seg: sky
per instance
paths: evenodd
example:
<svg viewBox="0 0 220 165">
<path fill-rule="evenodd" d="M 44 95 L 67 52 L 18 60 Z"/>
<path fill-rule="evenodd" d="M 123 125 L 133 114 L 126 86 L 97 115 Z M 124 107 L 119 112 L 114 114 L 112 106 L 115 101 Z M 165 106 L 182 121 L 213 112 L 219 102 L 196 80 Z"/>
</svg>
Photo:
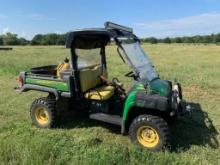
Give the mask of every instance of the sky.
<svg viewBox="0 0 220 165">
<path fill-rule="evenodd" d="M 215 33 L 220 33 L 220 0 L 61 0 L 13 0 L 0 0 L 0 34 L 4 34 L 8 32 L 16 33 L 20 36 L 30 40 L 35 34 L 58 33 L 65 33 L 75 29 L 97 27 L 103 27 L 104 22 L 109 21 L 128 26 L 133 28 L 138 37 L 150 37 L 152 36 L 160 38 L 167 37 L 199 35 Z"/>
</svg>

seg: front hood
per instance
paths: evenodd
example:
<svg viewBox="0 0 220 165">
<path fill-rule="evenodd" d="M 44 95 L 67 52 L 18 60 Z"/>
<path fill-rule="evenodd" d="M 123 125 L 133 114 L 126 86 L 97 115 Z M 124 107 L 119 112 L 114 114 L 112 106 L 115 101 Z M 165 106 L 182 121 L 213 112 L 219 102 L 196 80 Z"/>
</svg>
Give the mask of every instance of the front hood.
<svg viewBox="0 0 220 165">
<path fill-rule="evenodd" d="M 150 90 L 151 94 L 159 94 L 161 96 L 165 96 L 165 97 L 169 95 L 171 91 L 171 89 L 170 85 L 167 81 L 163 80 L 162 80 L 158 78 L 159 79 L 155 79 L 150 82 L 149 85 Z"/>
</svg>

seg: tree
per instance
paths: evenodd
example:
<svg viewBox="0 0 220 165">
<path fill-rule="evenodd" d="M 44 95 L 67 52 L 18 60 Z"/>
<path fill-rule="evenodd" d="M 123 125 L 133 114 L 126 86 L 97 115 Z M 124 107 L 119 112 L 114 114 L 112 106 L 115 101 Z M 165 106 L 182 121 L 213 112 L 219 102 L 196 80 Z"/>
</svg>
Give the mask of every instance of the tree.
<svg viewBox="0 0 220 165">
<path fill-rule="evenodd" d="M 150 37 L 149 40 L 150 43 L 153 44 L 157 44 L 158 42 L 158 40 L 154 37 Z"/>
<path fill-rule="evenodd" d="M 42 43 L 43 35 L 39 34 L 35 35 L 31 41 L 31 45 L 41 45 Z"/>
<path fill-rule="evenodd" d="M 42 44 L 45 45 L 56 45 L 56 43 L 58 39 L 58 35 L 54 33 L 50 34 L 48 34 L 43 36 Z"/>
<path fill-rule="evenodd" d="M 183 39 L 182 37 L 183 43 L 194 43 L 192 37 L 183 37 Z"/>
<path fill-rule="evenodd" d="M 195 35 L 197 36 L 193 36 L 192 39 L 194 43 L 201 43 L 203 38 L 199 35 Z"/>
<path fill-rule="evenodd" d="M 3 39 L 0 35 L 0 45 L 3 45 Z"/>
<path fill-rule="evenodd" d="M 41 35 L 39 34 L 35 35 L 31 42 L 32 45 L 64 45 L 66 40 L 66 34 L 61 35 L 53 33 L 49 34 Z"/>
<path fill-rule="evenodd" d="M 211 36 L 209 35 L 205 35 L 204 37 L 203 35 L 202 43 L 212 43 L 212 41 L 213 41 Z"/>
<path fill-rule="evenodd" d="M 181 38 L 182 37 L 177 37 L 172 40 L 174 43 L 182 43 L 183 42 Z"/>
<path fill-rule="evenodd" d="M 4 45 L 18 45 L 18 43 L 17 34 L 7 33 L 4 35 L 3 36 L 3 41 Z"/>
<path fill-rule="evenodd" d="M 167 37 L 163 39 L 163 43 L 169 43 L 170 45 L 171 41 L 169 37 Z"/>
<path fill-rule="evenodd" d="M 65 45 L 66 39 L 66 34 L 62 34 L 64 35 L 59 35 L 59 37 L 56 43 L 58 45 Z"/>
<path fill-rule="evenodd" d="M 18 44 L 21 45 L 25 45 L 29 44 L 29 41 L 24 38 L 19 38 L 18 40 Z"/>
<path fill-rule="evenodd" d="M 220 33 L 218 34 L 216 34 L 213 39 L 214 41 L 212 42 L 216 43 L 220 43 Z"/>
</svg>

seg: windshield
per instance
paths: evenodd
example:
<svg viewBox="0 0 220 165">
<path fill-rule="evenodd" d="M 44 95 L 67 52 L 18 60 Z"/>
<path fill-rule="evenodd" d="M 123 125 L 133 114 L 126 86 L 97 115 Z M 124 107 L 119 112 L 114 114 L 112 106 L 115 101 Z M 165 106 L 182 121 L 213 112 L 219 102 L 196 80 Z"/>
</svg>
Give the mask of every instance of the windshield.
<svg viewBox="0 0 220 165">
<path fill-rule="evenodd" d="M 139 76 L 142 81 L 147 81 L 149 82 L 154 79 L 158 77 L 159 77 L 157 73 L 151 63 L 150 60 L 141 47 L 138 41 L 134 41 L 131 43 L 122 42 L 121 45 L 125 52 L 125 55 L 127 55 L 128 61 L 132 67 L 134 67 L 137 72 L 138 72 Z"/>
</svg>

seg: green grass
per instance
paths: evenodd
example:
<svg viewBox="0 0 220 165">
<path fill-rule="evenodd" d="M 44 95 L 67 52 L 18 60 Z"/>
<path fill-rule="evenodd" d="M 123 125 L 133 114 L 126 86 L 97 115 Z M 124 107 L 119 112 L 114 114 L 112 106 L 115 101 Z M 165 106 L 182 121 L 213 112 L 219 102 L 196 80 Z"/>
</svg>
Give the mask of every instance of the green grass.
<svg viewBox="0 0 220 165">
<path fill-rule="evenodd" d="M 119 128 L 86 119 L 77 119 L 73 117 L 63 123 L 61 128 L 47 130 L 38 129 L 32 126 L 29 115 L 29 108 L 33 100 L 44 95 L 38 92 L 30 92 L 19 94 L 14 92 L 13 87 L 17 84 L 16 80 L 18 71 L 27 70 L 31 67 L 58 63 L 69 56 L 69 50 L 62 47 L 32 47 L 28 46 L 20 47 L 14 47 L 13 51 L 0 51 L 0 125 L 0 164 L 188 164 L 220 164 L 220 150 L 219 146 L 220 138 L 218 134 L 220 130 L 220 46 L 210 45 L 169 45 L 164 44 L 150 45 L 143 45 L 146 52 L 148 52 L 157 70 L 162 78 L 172 80 L 176 78 L 180 81 L 183 87 L 184 97 L 194 107 L 194 112 L 191 119 L 185 117 L 171 127 L 172 135 L 172 143 L 173 147 L 171 152 L 161 152 L 153 153 L 135 146 L 130 141 L 129 136 L 121 136 Z M 107 49 L 107 56 L 109 73 L 110 77 L 117 77 L 128 87 L 132 80 L 122 76 L 130 70 L 127 66 L 123 64 L 117 55 L 115 46 L 109 46 Z"/>
</svg>

